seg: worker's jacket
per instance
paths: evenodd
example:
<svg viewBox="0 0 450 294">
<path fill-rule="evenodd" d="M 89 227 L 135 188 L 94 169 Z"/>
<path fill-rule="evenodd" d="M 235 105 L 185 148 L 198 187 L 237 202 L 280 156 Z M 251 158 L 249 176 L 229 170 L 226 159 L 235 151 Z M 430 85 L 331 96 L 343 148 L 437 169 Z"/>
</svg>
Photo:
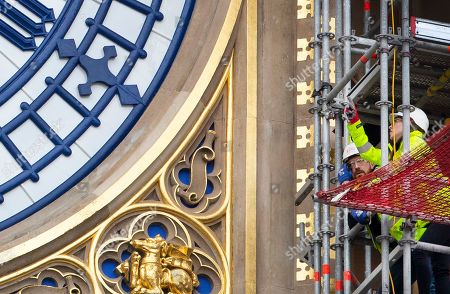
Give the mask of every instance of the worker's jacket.
<svg viewBox="0 0 450 294">
<path fill-rule="evenodd" d="M 348 124 L 348 129 L 353 141 L 358 149 L 361 158 L 377 165 L 381 167 L 381 149 L 375 147 L 370 143 L 366 134 L 365 135 L 364 127 L 359 119 L 355 124 Z M 426 143 L 423 138 L 423 135 L 420 131 L 416 130 L 410 133 L 410 149 L 412 150 Z M 390 234 L 398 241 L 402 238 L 403 234 L 401 227 L 405 219 L 400 219 L 394 223 L 394 224 L 390 230 Z M 427 221 L 418 220 L 416 223 L 415 240 L 420 240 L 430 222 Z M 391 158 L 395 160 L 403 155 L 403 143 L 402 141 L 399 147 Z M 395 147 L 389 146 L 389 148 L 392 152 Z"/>
</svg>

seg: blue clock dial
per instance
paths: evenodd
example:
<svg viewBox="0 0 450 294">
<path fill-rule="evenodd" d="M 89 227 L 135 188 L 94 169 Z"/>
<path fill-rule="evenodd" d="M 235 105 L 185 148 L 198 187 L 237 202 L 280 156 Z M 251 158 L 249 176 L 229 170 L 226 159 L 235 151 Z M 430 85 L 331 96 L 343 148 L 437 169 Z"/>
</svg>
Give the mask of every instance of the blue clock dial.
<svg viewBox="0 0 450 294">
<path fill-rule="evenodd" d="M 5 65 L 0 74 L 0 231 L 27 217 L 51 202 L 76 184 L 104 160 L 128 133 L 148 106 L 157 92 L 172 64 L 184 36 L 195 4 L 195 0 L 66 0 L 0 0 L 0 63 Z"/>
</svg>

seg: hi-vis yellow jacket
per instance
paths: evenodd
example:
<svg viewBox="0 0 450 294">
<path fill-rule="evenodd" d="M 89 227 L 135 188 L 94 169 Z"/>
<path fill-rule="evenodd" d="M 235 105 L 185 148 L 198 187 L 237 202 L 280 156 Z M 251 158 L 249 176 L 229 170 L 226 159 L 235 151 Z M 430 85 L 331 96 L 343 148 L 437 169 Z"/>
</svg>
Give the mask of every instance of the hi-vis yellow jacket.
<svg viewBox="0 0 450 294">
<path fill-rule="evenodd" d="M 359 120 L 353 124 L 348 124 L 348 129 L 353 141 L 358 149 L 360 153 L 361 158 L 377 165 L 377 166 L 381 166 L 381 149 L 375 147 L 370 143 L 360 120 Z M 410 149 L 412 150 L 426 143 L 423 138 L 423 135 L 420 131 L 416 130 L 410 133 Z M 402 238 L 403 234 L 401 227 L 405 219 L 398 219 L 390 230 L 390 235 L 398 241 Z M 423 236 L 429 223 L 428 221 L 424 221 L 418 220 L 416 223 L 415 239 L 418 240 Z M 393 160 L 397 159 L 403 155 L 403 141 L 392 157 Z M 389 148 L 392 152 L 395 147 L 389 146 Z"/>
</svg>

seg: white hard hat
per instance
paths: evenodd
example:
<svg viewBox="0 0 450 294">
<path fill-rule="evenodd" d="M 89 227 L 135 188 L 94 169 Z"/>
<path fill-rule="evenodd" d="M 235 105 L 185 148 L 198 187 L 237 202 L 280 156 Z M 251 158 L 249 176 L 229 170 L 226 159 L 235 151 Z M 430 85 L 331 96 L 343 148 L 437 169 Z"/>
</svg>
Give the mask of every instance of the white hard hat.
<svg viewBox="0 0 450 294">
<path fill-rule="evenodd" d="M 410 117 L 413 121 L 422 131 L 426 133 L 428 131 L 429 125 L 429 121 L 427 116 L 424 111 L 419 108 L 416 108 L 410 113 Z M 398 112 L 394 114 L 394 117 L 403 117 L 403 113 L 402 112 Z"/>
<path fill-rule="evenodd" d="M 343 162 L 346 162 L 349 158 L 353 156 L 358 155 L 360 154 L 355 144 L 353 143 L 349 143 L 345 148 L 343 154 Z"/>
</svg>

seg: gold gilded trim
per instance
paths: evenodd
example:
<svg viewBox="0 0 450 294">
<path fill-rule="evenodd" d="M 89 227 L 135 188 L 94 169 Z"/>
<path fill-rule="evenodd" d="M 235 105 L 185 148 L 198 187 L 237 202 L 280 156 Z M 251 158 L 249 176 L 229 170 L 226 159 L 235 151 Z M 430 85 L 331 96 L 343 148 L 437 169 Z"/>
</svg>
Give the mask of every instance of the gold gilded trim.
<svg viewBox="0 0 450 294">
<path fill-rule="evenodd" d="M 217 41 L 206 65 L 201 75 L 186 101 L 167 128 L 156 142 L 119 180 L 96 199 L 77 213 L 69 217 L 64 221 L 50 229 L 18 245 L 1 252 L 0 257 L 0 264 L 6 263 L 14 259 L 24 256 L 62 236 L 72 230 L 99 211 L 105 207 L 137 180 L 146 169 L 156 160 L 175 137 L 200 101 L 202 96 L 210 82 L 220 63 L 236 23 L 242 0 L 231 0 L 224 23 L 219 34 Z M 124 206 L 129 205 L 142 196 L 153 185 L 160 176 L 160 171 L 131 199 Z M 84 242 L 92 236 L 96 229 L 93 229 L 83 237 L 75 241 L 63 250 L 66 250 Z M 0 286 L 11 279 L 11 275 L 0 277 Z M 33 268 L 43 263 L 43 259 L 32 266 L 28 266 L 27 269 Z"/>
<path fill-rule="evenodd" d="M 66 263 L 70 264 L 83 271 L 83 275 L 87 277 L 88 281 L 92 286 L 95 290 L 97 284 L 97 280 L 93 276 L 93 272 L 91 272 L 88 266 L 78 259 L 74 257 L 66 255 L 60 255 L 60 251 L 58 253 L 40 260 L 39 263 L 29 266 L 18 271 L 2 277 L 0 281 L 0 285 L 4 285 L 8 282 L 15 280 L 19 280 L 27 275 L 29 275 L 35 270 L 41 267 L 44 268 L 52 264 L 57 263 Z M 97 293 L 102 293 L 100 292 L 94 292 Z"/>
<path fill-rule="evenodd" d="M 229 269 L 227 259 L 223 252 L 222 248 L 212 233 L 204 224 L 187 214 L 169 205 L 158 203 L 143 203 L 141 204 L 135 204 L 121 210 L 114 215 L 112 219 L 117 220 L 131 213 L 140 211 L 145 212 L 156 208 L 157 211 L 168 212 L 178 218 L 189 220 L 189 225 L 191 225 L 201 233 L 202 237 L 213 245 L 220 257 L 221 264 L 223 265 L 223 277 L 221 277 L 222 283 L 222 288 L 219 293 L 225 293 L 225 289 L 230 287 L 225 282 L 229 280 Z M 91 244 L 88 258 L 89 262 L 89 268 L 92 273 L 100 273 L 96 260 L 97 245 L 102 237 L 104 232 L 108 229 L 111 222 L 105 222 L 99 227 L 99 231 L 95 235 Z M 95 285 L 95 293 L 102 293 L 97 282 Z M 211 262 L 215 262 L 212 259 Z"/>
<path fill-rule="evenodd" d="M 257 57 L 257 1 L 247 1 L 247 12 L 246 16 L 247 22 L 247 67 L 246 71 L 247 77 L 247 103 L 246 107 L 247 111 L 246 120 L 246 160 L 245 164 L 246 168 L 246 217 L 245 225 L 246 229 L 245 246 L 245 273 L 246 293 L 256 293 L 256 204 L 257 182 L 257 74 L 258 70 Z"/>
<path fill-rule="evenodd" d="M 233 79 L 234 61 L 234 51 L 229 65 L 229 69 L 230 75 L 227 85 L 228 85 L 227 124 L 226 130 L 227 132 L 226 136 L 227 144 L 226 169 L 226 179 L 225 194 L 229 197 L 228 204 L 226 212 L 226 245 L 225 251 L 229 262 L 231 262 L 232 256 L 232 246 L 231 242 L 232 226 L 232 214 L 231 210 L 233 203 L 232 176 L 233 172 L 233 164 L 234 129 L 233 123 L 234 119 L 233 115 L 234 111 L 233 107 L 234 103 Z M 231 275 L 230 278 L 226 279 L 227 287 L 227 294 L 231 293 Z M 228 263 L 228 268 L 230 268 L 230 263 Z"/>
<path fill-rule="evenodd" d="M 232 124 L 232 104 L 230 105 L 233 101 L 232 88 L 229 87 L 232 80 L 232 65 L 234 61 L 233 55 L 232 54 L 228 65 L 215 91 L 211 100 L 208 104 L 195 124 L 192 131 L 187 135 L 183 142 L 173 154 L 161 170 L 162 170 L 159 182 L 159 186 L 164 202 L 172 204 L 175 208 L 177 206 L 172 199 L 165 184 L 165 180 L 168 174 L 170 174 L 172 165 L 174 164 L 179 156 L 190 142 L 192 142 L 198 134 L 198 132 L 221 98 L 224 87 L 228 85 L 227 89 L 228 89 L 227 122 L 226 132 L 227 146 L 232 146 L 233 131 Z M 209 222 L 217 219 L 224 215 L 229 204 L 230 194 L 231 173 L 230 172 L 232 164 L 232 152 L 227 152 L 226 157 L 226 186 L 224 195 L 225 199 L 222 206 L 213 214 L 208 216 L 199 215 L 194 217 L 197 219 L 204 222 Z"/>
</svg>

